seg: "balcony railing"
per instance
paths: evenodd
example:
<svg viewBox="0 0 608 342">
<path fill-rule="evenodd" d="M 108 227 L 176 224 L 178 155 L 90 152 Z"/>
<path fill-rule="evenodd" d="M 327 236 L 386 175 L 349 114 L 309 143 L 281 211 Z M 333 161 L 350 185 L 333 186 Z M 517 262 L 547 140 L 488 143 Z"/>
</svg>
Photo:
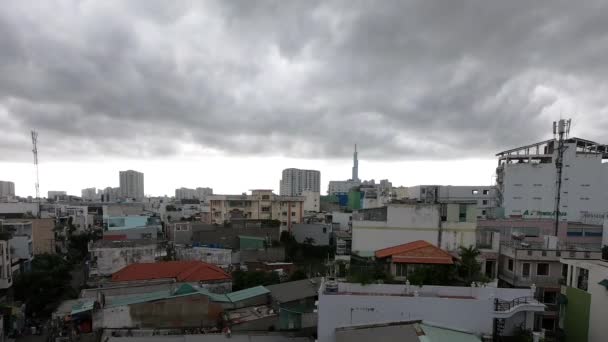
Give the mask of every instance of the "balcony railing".
<svg viewBox="0 0 608 342">
<path fill-rule="evenodd" d="M 534 297 L 528 296 L 530 297 L 519 297 L 514 299 L 510 301 L 506 301 L 499 299 L 495 299 L 494 303 L 495 311 L 500 312 L 508 311 L 515 307 L 519 305 L 526 304 L 538 303 L 538 302 Z"/>
</svg>

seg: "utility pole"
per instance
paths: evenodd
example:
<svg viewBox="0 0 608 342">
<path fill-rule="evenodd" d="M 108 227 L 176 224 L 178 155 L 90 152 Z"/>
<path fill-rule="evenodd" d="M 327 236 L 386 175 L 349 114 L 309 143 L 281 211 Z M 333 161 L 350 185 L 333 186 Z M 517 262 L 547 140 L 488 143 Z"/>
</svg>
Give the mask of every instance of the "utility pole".
<svg viewBox="0 0 608 342">
<path fill-rule="evenodd" d="M 563 155 L 566 148 L 564 145 L 564 134 L 566 138 L 570 128 L 571 120 L 560 119 L 558 122 L 553 121 L 553 131 L 554 137 L 557 132 L 558 138 L 557 157 L 555 162 L 557 171 L 556 184 L 556 189 L 555 208 L 554 212 L 555 216 L 554 228 L 555 236 L 558 236 L 559 221 L 560 215 L 561 189 L 562 184 L 563 162 Z"/>
<path fill-rule="evenodd" d="M 37 217 L 41 219 L 40 206 L 41 208 L 40 201 L 39 180 L 38 156 L 37 145 L 37 140 L 38 134 L 37 132 L 32 130 L 31 133 L 32 142 L 33 148 L 32 150 L 34 158 L 34 162 L 36 174 L 36 181 L 35 185 L 36 195 L 36 200 L 38 204 L 38 210 Z"/>
</svg>

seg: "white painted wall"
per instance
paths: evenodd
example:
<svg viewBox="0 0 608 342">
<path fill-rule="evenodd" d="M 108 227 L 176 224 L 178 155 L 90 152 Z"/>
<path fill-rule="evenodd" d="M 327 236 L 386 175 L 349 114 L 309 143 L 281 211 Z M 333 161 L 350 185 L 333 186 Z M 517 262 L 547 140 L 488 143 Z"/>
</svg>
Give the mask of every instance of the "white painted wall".
<svg viewBox="0 0 608 342">
<path fill-rule="evenodd" d="M 304 211 L 317 212 L 321 211 L 320 210 L 320 193 L 318 192 L 308 191 L 302 191 L 302 194 L 300 195 L 305 197 L 304 203 L 303 205 Z"/>
<path fill-rule="evenodd" d="M 150 263 L 155 261 L 156 255 L 156 244 L 154 244 L 141 246 L 116 248 L 92 248 L 90 252 L 93 258 L 97 258 L 97 271 L 99 275 L 110 275 L 133 263 Z"/>
<path fill-rule="evenodd" d="M 352 220 L 352 213 L 347 213 L 335 211 L 331 213 L 332 217 L 332 222 L 334 223 L 338 223 L 339 225 L 340 230 L 345 231 L 349 230 L 350 229 L 350 225 L 349 224 Z"/>
<path fill-rule="evenodd" d="M 464 330 L 480 334 L 492 334 L 494 310 L 493 298 L 489 293 L 495 293 L 497 297 L 508 300 L 513 298 L 531 295 L 529 289 L 512 289 L 503 293 L 503 289 L 489 288 L 482 288 L 472 289 L 464 287 L 424 287 L 421 292 L 444 291 L 441 293 L 456 295 L 465 295 L 468 290 L 477 295 L 477 299 L 465 299 L 430 297 L 423 297 L 362 295 L 341 295 L 324 294 L 320 289 L 319 300 L 318 342 L 335 342 L 335 328 L 360 324 L 370 324 L 421 319 L 450 328 Z M 355 292 L 374 293 L 389 293 L 393 290 L 403 294 L 405 287 L 396 285 L 375 285 L 363 286 L 356 284 L 346 284 L 355 286 L 348 289 Z M 518 322 L 522 321 L 520 315 L 516 314 L 513 318 Z M 512 318 L 508 318 L 507 322 L 511 327 L 516 324 L 510 322 Z"/>
<path fill-rule="evenodd" d="M 602 213 L 608 211 L 608 163 L 602 163 L 599 155 L 580 154 L 576 153 L 574 144 L 567 144 L 567 148 L 564 154 L 564 163 L 562 179 L 562 186 L 561 211 L 567 213 L 565 220 L 577 222 L 581 221 L 581 212 Z M 504 191 L 503 206 L 505 210 L 505 215 L 523 215 L 527 209 L 529 213 L 533 211 L 554 212 L 555 198 L 556 167 L 554 163 L 548 164 L 504 164 Z M 527 215 L 534 218 L 539 216 Z"/>
</svg>

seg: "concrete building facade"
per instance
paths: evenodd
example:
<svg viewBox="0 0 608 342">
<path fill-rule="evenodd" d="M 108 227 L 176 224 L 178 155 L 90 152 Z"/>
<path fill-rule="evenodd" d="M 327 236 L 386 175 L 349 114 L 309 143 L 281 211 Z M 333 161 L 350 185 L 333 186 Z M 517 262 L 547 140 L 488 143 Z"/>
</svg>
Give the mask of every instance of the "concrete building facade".
<svg viewBox="0 0 608 342">
<path fill-rule="evenodd" d="M 304 191 L 308 191 L 320 193 L 320 171 L 316 170 L 308 170 L 292 168 L 282 170 L 282 178 L 280 181 L 280 195 L 285 196 L 301 196 Z"/>
<path fill-rule="evenodd" d="M 561 294 L 566 297 L 567 303 L 562 303 L 563 318 L 560 322 L 560 326 L 565 332 L 567 342 L 581 341 L 598 342 L 605 341 L 608 334 L 608 325 L 606 325 L 606 317 L 608 317 L 608 260 L 586 260 L 563 258 L 560 260 L 566 269 L 566 276 L 564 284 L 561 288 Z"/>
<path fill-rule="evenodd" d="M 494 334 L 498 336 L 508 336 L 514 334 L 516 327 L 522 326 L 528 329 L 533 329 L 532 313 L 544 311 L 544 305 L 533 299 L 533 291 L 529 289 L 511 289 L 484 287 L 417 286 L 389 285 L 364 285 L 349 283 L 332 283 L 324 280 L 319 291 L 318 308 L 319 315 L 317 337 L 319 342 L 336 342 L 336 329 L 345 327 L 369 324 L 395 322 L 407 320 L 427 320 L 443 326 L 468 332 L 483 336 L 490 337 Z M 496 329 L 500 325 L 503 329 Z"/>
<path fill-rule="evenodd" d="M 390 204 L 382 208 L 362 209 L 357 213 L 353 213 L 352 230 L 352 247 L 353 253 L 365 257 L 373 256 L 375 251 L 386 248 L 419 240 L 424 240 L 450 252 L 462 247 L 475 246 L 477 221 L 475 204 L 460 203 L 430 204 L 419 203 L 417 204 Z"/>
<path fill-rule="evenodd" d="M 556 160 L 559 156 L 557 139 L 552 139 L 498 153 L 498 164 L 496 175 L 498 201 L 504 212 L 504 217 L 541 218 L 551 218 L 555 216 L 555 210 L 557 182 L 557 173 Z M 561 220 L 575 222 L 586 222 L 586 218 L 608 213 L 608 163 L 604 162 L 608 159 L 608 146 L 578 138 L 569 138 L 564 141 L 565 149 L 563 153 L 559 215 Z"/>
<path fill-rule="evenodd" d="M 95 187 L 91 188 L 81 189 L 81 196 L 83 200 L 88 201 L 92 201 L 97 199 L 97 191 Z"/>
<path fill-rule="evenodd" d="M 399 196 L 405 195 L 406 197 L 398 197 L 397 199 L 407 198 L 416 200 L 427 203 L 442 202 L 454 202 L 477 203 L 477 209 L 476 216 L 481 219 L 492 216 L 497 206 L 496 194 L 496 190 L 494 186 L 462 186 L 440 185 L 419 185 L 409 187 L 405 190 L 399 190 Z"/>
<path fill-rule="evenodd" d="M 236 220 L 252 219 L 255 220 L 276 220 L 280 221 L 281 230 L 291 230 L 292 224 L 303 222 L 304 210 L 304 202 L 305 198 L 300 196 L 278 196 L 272 193 L 272 190 L 252 190 L 251 195 L 213 195 L 208 197 L 211 209 L 211 219 L 213 224 L 222 224 Z"/>
<path fill-rule="evenodd" d="M 197 199 L 203 201 L 207 198 L 207 196 L 213 195 L 213 188 L 205 188 L 199 187 L 195 189 L 191 189 L 183 187 L 175 190 L 175 200 L 192 199 Z"/>
<path fill-rule="evenodd" d="M 129 170 L 125 171 L 119 171 L 120 196 L 123 198 L 131 198 L 139 201 L 143 200 L 144 196 L 144 174 L 133 170 Z"/>
</svg>

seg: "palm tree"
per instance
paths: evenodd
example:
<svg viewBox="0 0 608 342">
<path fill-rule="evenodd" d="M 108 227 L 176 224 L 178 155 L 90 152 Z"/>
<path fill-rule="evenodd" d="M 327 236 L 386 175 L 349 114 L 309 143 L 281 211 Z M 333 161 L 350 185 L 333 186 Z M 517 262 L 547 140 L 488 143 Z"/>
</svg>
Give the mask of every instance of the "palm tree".
<svg viewBox="0 0 608 342">
<path fill-rule="evenodd" d="M 467 284 L 480 279 L 481 277 L 480 270 L 481 272 L 481 264 L 477 261 L 477 257 L 482 253 L 475 246 L 463 247 L 461 245 L 459 252 L 460 261 L 458 267 L 460 276 L 464 278 Z"/>
</svg>

